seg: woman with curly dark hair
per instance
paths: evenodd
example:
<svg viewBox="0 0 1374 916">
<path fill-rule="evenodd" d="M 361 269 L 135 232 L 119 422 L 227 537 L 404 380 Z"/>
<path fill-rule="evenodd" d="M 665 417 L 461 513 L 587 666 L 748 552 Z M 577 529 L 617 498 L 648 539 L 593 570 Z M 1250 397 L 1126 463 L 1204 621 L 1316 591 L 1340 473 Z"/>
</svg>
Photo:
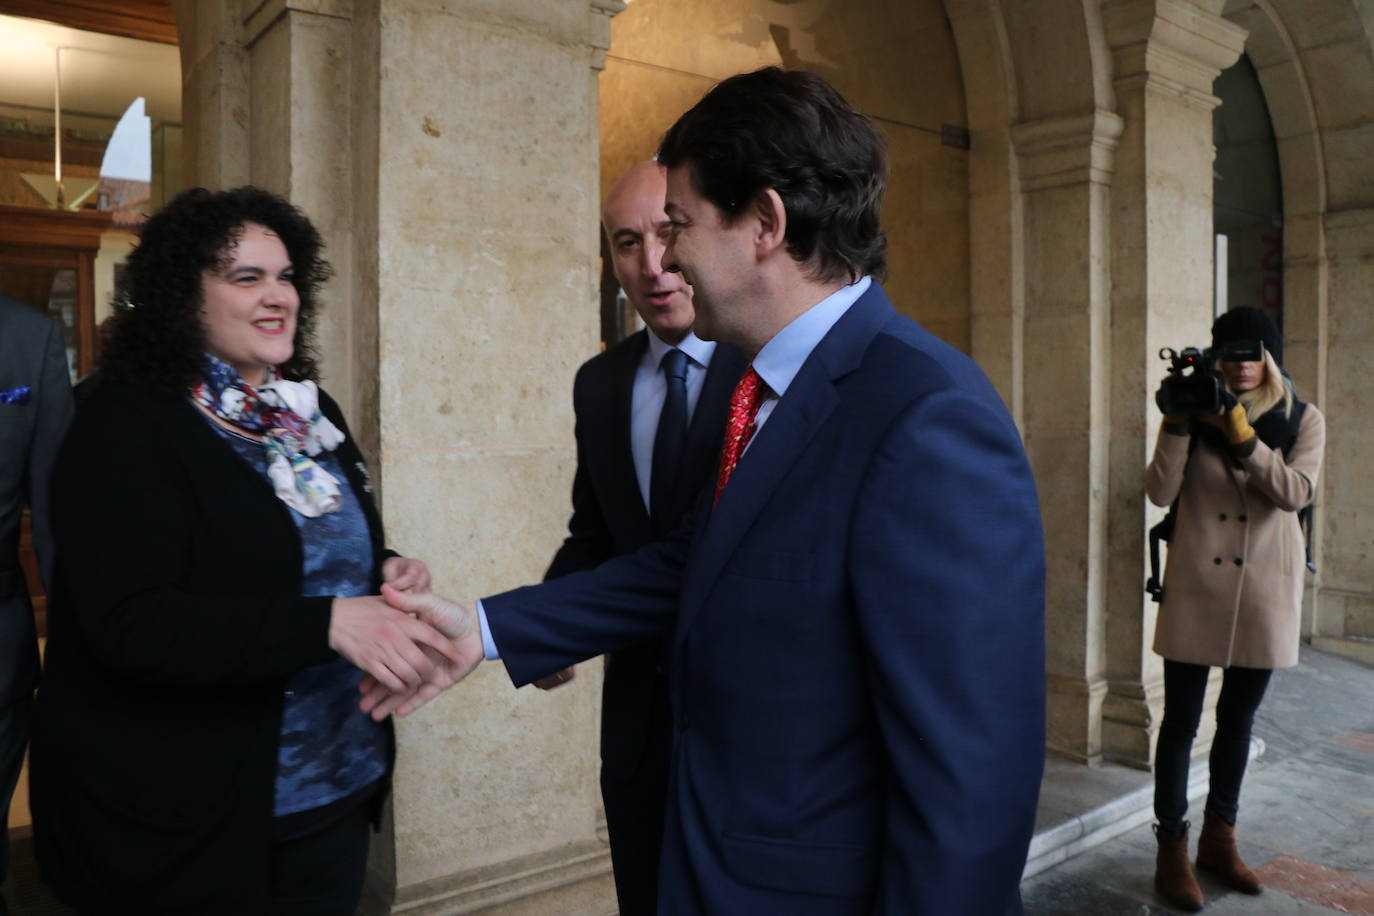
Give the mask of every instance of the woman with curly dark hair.
<svg viewBox="0 0 1374 916">
<path fill-rule="evenodd" d="M 187 190 L 149 220 L 129 261 L 122 306 L 106 330 L 95 382 L 83 398 L 55 470 L 53 520 L 59 562 L 50 606 L 46 670 L 36 704 L 31 788 L 36 848 L 43 875 L 61 897 L 83 913 L 353 914 L 361 893 L 370 829 L 387 789 L 394 745 L 389 723 L 377 724 L 358 710 L 360 670 L 397 686 L 444 681 L 457 654 L 441 634 L 374 598 L 384 580 L 401 589 L 428 589 L 426 565 L 386 551 L 364 464 L 335 402 L 316 387 L 311 345 L 316 291 L 328 274 L 319 236 L 305 216 L 281 198 L 252 187 L 223 192 Z"/>
</svg>

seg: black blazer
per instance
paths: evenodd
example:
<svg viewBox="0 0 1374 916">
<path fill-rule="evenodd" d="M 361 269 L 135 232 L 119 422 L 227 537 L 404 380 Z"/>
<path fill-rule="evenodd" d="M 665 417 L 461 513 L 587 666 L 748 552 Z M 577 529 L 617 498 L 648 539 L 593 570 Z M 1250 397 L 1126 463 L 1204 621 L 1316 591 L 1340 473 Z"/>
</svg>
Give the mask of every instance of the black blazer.
<svg viewBox="0 0 1374 916">
<path fill-rule="evenodd" d="M 653 539 L 649 515 L 643 502 L 632 458 L 630 423 L 633 380 L 647 346 L 647 332 L 641 330 L 585 363 L 576 374 L 574 394 L 578 462 L 572 492 L 573 511 L 568 534 L 545 575 L 546 580 L 593 568 L 611 558 L 636 551 Z M 663 660 L 662 648 L 655 642 L 611 654 L 605 678 L 602 720 L 602 765 L 614 775 L 628 775 L 641 760 L 648 718 L 653 707 L 652 683 Z M 714 480 L 730 395 L 747 365 L 744 356 L 732 346 L 718 345 L 710 364 L 688 430 L 678 479 L 672 489 L 671 518 L 681 520 L 702 488 Z"/>
<path fill-rule="evenodd" d="M 268 893 L 271 821 L 284 683 L 289 674 L 334 657 L 327 643 L 331 597 L 302 598 L 302 549 L 296 525 L 267 482 L 232 450 L 186 398 L 110 384 L 83 398 L 54 471 L 53 511 L 59 563 L 49 614 L 49 638 L 33 736 L 31 794 L 37 855 L 45 879 L 68 903 L 100 912 L 239 914 L 264 911 Z M 375 581 L 384 557 L 382 531 L 360 454 L 349 436 L 336 452 L 371 528 Z M 348 436 L 338 405 L 322 393 L 321 410 Z"/>
</svg>

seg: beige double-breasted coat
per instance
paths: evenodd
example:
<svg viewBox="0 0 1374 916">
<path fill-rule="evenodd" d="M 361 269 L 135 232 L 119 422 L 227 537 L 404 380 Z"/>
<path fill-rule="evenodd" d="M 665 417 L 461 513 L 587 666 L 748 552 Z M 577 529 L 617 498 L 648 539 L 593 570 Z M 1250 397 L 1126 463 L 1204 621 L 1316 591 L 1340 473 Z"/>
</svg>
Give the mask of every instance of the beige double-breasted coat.
<svg viewBox="0 0 1374 916">
<path fill-rule="evenodd" d="M 1153 649 L 1166 659 L 1220 667 L 1282 668 L 1297 664 L 1306 544 L 1295 513 L 1313 499 L 1324 447 L 1325 417 L 1310 403 L 1304 409 L 1296 442 L 1287 456 L 1257 440 L 1251 453 L 1241 458 L 1215 437 L 1201 437 L 1190 455 L 1189 437 L 1161 429 L 1145 478 L 1146 495 L 1157 506 L 1167 506 L 1179 496 L 1174 535 L 1168 547 L 1162 599 Z"/>
</svg>

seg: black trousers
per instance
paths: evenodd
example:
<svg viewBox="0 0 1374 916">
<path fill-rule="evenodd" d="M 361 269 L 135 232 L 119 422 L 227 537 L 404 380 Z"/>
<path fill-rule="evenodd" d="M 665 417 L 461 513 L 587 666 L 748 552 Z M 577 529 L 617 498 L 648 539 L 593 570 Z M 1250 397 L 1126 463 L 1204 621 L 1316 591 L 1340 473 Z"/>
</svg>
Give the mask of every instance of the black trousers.
<svg viewBox="0 0 1374 916">
<path fill-rule="evenodd" d="M 1200 720 L 1209 670 L 1207 666 L 1164 660 L 1165 710 L 1156 745 L 1154 809 L 1161 830 L 1175 835 L 1182 832 L 1187 809 L 1187 784 L 1191 750 Z M 1217 726 L 1209 758 L 1210 784 L 1206 807 L 1233 825 L 1236 820 L 1240 790 L 1248 758 L 1253 718 L 1264 696 L 1272 670 L 1232 667 L 1224 669 L 1222 687 L 1216 710 Z"/>
<path fill-rule="evenodd" d="M 9 854 L 8 837 L 8 819 L 12 796 L 21 772 L 29 734 L 33 702 L 26 698 L 0 710 L 0 882 L 4 881 L 8 873 Z"/>
<path fill-rule="evenodd" d="M 372 800 L 379 788 L 374 784 L 363 791 L 320 808 L 275 818 L 272 841 L 271 916 L 353 916 L 362 894 L 371 832 Z"/>
<path fill-rule="evenodd" d="M 603 763 L 601 783 L 618 904 L 619 916 L 652 916 L 657 912 L 658 874 L 666 810 L 672 742 L 672 719 L 665 684 L 660 680 L 646 687 L 655 693 L 654 706 L 645 731 L 642 758 L 632 772 L 613 772 Z"/>
<path fill-rule="evenodd" d="M 270 840 L 271 850 L 270 901 L 262 916 L 354 916 L 362 895 L 371 831 L 372 801 L 380 787 L 375 783 L 358 793 L 321 807 L 274 818 Z M 80 916 L 128 916 L 132 911 L 83 908 Z"/>
</svg>

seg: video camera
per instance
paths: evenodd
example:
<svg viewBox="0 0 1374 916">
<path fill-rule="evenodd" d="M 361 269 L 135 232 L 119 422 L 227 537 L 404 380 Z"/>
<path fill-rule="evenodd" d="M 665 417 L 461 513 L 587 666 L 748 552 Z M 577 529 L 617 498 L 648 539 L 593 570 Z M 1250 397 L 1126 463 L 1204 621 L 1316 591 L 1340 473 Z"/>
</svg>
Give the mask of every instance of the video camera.
<svg viewBox="0 0 1374 916">
<path fill-rule="evenodd" d="M 1159 358 L 1170 361 L 1169 374 L 1163 381 L 1156 395 L 1156 402 L 1164 414 L 1176 417 L 1192 417 L 1212 415 L 1220 412 L 1223 404 L 1224 379 L 1216 367 L 1217 361 L 1258 361 L 1264 358 L 1263 344 L 1257 340 L 1240 340 L 1229 342 L 1220 347 L 1201 350 L 1192 346 L 1179 351 L 1166 347 L 1159 350 Z"/>
</svg>

